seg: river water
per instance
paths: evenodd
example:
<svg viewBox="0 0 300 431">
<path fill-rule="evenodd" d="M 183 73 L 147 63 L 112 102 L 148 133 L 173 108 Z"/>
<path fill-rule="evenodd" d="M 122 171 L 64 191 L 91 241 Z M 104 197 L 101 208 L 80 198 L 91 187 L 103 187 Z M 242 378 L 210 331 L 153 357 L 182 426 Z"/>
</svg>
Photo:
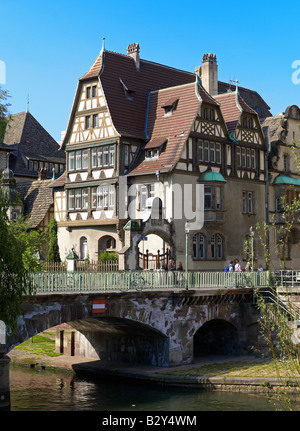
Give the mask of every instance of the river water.
<svg viewBox="0 0 300 431">
<path fill-rule="evenodd" d="M 55 370 L 36 368 L 32 369 L 27 367 L 10 364 L 11 411 L 107 411 L 149 411 L 153 412 L 172 411 L 180 412 L 185 411 L 272 411 L 277 409 L 265 395 L 228 392 L 208 391 L 191 388 L 162 387 L 157 385 L 109 379 L 94 381 L 77 377 L 70 372 L 62 370 Z"/>
</svg>

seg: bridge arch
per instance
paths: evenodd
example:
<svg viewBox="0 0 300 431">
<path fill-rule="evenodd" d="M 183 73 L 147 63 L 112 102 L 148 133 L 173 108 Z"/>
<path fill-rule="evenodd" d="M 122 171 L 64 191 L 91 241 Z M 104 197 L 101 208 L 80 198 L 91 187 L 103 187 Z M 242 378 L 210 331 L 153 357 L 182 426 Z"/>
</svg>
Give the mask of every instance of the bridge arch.
<svg viewBox="0 0 300 431">
<path fill-rule="evenodd" d="M 231 323 L 226 320 L 217 318 L 205 322 L 194 334 L 194 357 L 214 354 L 221 355 L 238 355 L 240 350 L 239 341 L 239 336 L 238 329 Z"/>
<path fill-rule="evenodd" d="M 84 346 L 90 345 L 97 355 L 99 359 L 122 362 L 127 362 L 158 366 L 169 366 L 169 337 L 148 322 L 141 322 L 136 319 L 133 312 L 133 318 L 122 316 L 110 316 L 96 317 L 92 315 L 91 305 L 92 301 L 87 295 L 60 295 L 59 299 L 40 298 L 24 303 L 24 314 L 19 319 L 16 332 L 7 336 L 7 353 L 15 347 L 30 338 L 48 329 L 63 323 L 67 323 L 80 333 L 81 342 L 86 338 L 86 343 L 81 344 Z"/>
<path fill-rule="evenodd" d="M 118 362 L 133 363 L 156 366 L 169 366 L 169 340 L 167 336 L 158 330 L 146 324 L 124 318 L 108 317 L 102 318 L 89 318 L 71 322 L 68 323 L 77 331 L 78 347 L 77 353 L 86 355 L 86 351 L 92 352 L 92 358 L 108 361 Z"/>
</svg>

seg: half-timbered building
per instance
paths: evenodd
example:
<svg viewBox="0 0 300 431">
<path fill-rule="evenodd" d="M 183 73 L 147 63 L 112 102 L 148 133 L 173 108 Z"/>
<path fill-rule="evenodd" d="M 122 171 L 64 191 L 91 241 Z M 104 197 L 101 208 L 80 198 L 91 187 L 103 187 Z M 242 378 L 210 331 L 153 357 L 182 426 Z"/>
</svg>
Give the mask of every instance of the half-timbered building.
<svg viewBox="0 0 300 431">
<path fill-rule="evenodd" d="M 228 260 L 244 257 L 243 246 L 251 226 L 265 220 L 265 157 L 266 147 L 260 119 L 271 115 L 268 106 L 256 92 L 218 81 L 216 55 L 205 53 L 201 66 L 191 73 L 140 59 L 138 44 L 128 45 L 127 55 L 107 51 L 103 48 L 89 71 L 79 80 L 62 148 L 67 152 L 67 168 L 64 176 L 53 183 L 55 216 L 58 222 L 59 243 L 62 255 L 75 246 L 81 258 L 96 259 L 100 250 L 113 250 L 119 253 L 120 268 L 150 267 L 149 255 L 153 255 L 154 267 L 162 266 L 165 255 L 185 263 L 187 246 L 189 269 L 223 269 Z M 200 206 L 196 206 L 199 190 L 202 196 Z M 197 225 L 197 211 L 203 212 Z"/>
</svg>

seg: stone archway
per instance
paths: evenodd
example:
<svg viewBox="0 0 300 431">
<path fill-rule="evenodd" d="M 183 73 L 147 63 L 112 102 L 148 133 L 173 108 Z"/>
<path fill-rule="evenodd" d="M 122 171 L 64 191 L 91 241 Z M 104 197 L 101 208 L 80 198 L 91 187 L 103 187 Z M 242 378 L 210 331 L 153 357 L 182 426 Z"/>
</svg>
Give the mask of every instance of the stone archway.
<svg viewBox="0 0 300 431">
<path fill-rule="evenodd" d="M 240 350 L 238 331 L 236 327 L 227 321 L 222 319 L 214 319 L 204 323 L 196 332 L 194 335 L 194 357 L 214 354 L 219 355 L 238 355 Z"/>
</svg>

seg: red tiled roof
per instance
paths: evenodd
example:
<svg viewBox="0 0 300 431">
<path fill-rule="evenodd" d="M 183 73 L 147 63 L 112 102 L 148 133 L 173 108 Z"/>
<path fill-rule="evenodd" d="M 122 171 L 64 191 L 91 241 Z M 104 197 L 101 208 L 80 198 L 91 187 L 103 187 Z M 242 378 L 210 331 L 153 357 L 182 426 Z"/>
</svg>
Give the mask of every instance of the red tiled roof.
<svg viewBox="0 0 300 431">
<path fill-rule="evenodd" d="M 195 75 L 191 73 L 144 60 L 140 60 L 140 66 L 139 71 L 136 69 L 134 59 L 129 56 L 108 51 L 103 51 L 98 57 L 91 68 L 80 80 L 84 80 L 97 77 L 102 68 L 100 78 L 112 119 L 114 125 L 119 134 L 144 139 L 146 138 L 144 131 L 147 106 L 148 92 L 159 89 L 191 82 L 195 81 Z M 129 100 L 126 96 L 120 78 L 131 92 L 134 100 Z"/>
<path fill-rule="evenodd" d="M 201 102 L 198 98 L 195 91 L 196 84 L 192 83 L 152 92 L 150 94 L 147 132 L 150 142 L 155 141 L 165 141 L 167 138 L 167 143 L 161 152 L 158 159 L 149 160 L 145 160 L 145 147 L 140 151 L 140 155 L 135 166 L 129 175 L 134 175 L 154 173 L 158 170 L 162 172 L 170 171 L 177 163 L 189 134 Z M 162 107 L 166 100 L 174 100 L 178 99 L 177 107 L 172 113 L 172 115 L 164 115 L 165 111 Z"/>
<path fill-rule="evenodd" d="M 244 112 L 251 113 L 257 115 L 257 113 L 247 105 L 243 98 L 238 94 L 238 99 L 235 91 L 226 93 L 214 96 L 215 100 L 219 102 L 223 117 L 227 127 L 229 133 L 234 132 L 240 117 L 242 111 Z"/>
</svg>

